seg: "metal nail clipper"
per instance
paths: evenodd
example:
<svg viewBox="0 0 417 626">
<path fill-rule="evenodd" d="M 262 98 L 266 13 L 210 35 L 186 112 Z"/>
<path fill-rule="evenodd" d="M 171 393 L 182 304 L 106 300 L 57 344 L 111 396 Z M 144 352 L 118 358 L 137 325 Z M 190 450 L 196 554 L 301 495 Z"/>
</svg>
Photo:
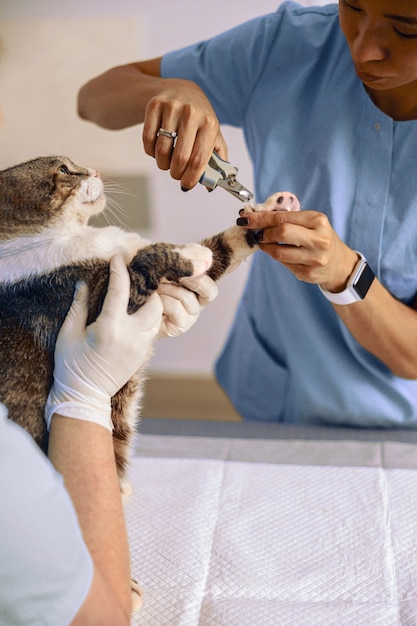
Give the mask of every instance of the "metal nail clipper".
<svg viewBox="0 0 417 626">
<path fill-rule="evenodd" d="M 247 202 L 253 198 L 254 194 L 242 185 L 236 178 L 238 171 L 231 163 L 220 158 L 216 152 L 213 152 L 208 164 L 199 182 L 205 186 L 211 192 L 218 186 L 224 189 L 243 202 Z"/>
</svg>

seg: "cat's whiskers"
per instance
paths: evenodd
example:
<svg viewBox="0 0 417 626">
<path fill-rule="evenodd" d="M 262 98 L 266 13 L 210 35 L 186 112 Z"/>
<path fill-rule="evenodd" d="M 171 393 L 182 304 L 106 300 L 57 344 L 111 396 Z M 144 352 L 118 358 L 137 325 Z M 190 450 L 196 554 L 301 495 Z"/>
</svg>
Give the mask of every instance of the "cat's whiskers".
<svg viewBox="0 0 417 626">
<path fill-rule="evenodd" d="M 104 183 L 104 191 L 113 194 L 117 194 L 124 195 L 137 198 L 137 195 L 124 189 L 120 187 L 121 186 L 116 184 L 113 188 L 109 183 Z"/>
<path fill-rule="evenodd" d="M 129 215 L 129 213 L 120 201 L 119 201 L 113 196 L 117 194 L 125 196 L 137 197 L 135 195 L 122 188 L 118 183 L 110 181 L 104 181 L 104 190 L 106 197 L 106 205 L 102 213 L 105 220 L 106 220 L 109 225 L 111 222 L 108 218 L 108 214 L 112 215 L 115 220 L 123 227 L 128 228 L 126 221 Z"/>
<path fill-rule="evenodd" d="M 118 202 L 115 198 L 109 197 L 106 198 L 107 201 L 108 206 L 109 205 L 119 213 L 125 217 L 128 217 L 129 212 L 128 211 L 122 203 Z"/>
<path fill-rule="evenodd" d="M 137 198 L 137 195 L 127 190 L 117 183 L 112 181 L 103 181 L 103 189 L 107 198 L 107 194 L 111 194 L 112 196 L 116 195 L 120 195 L 133 197 Z"/>
<path fill-rule="evenodd" d="M 128 212 L 123 205 L 118 202 L 113 198 L 109 197 L 106 197 L 107 202 L 102 214 L 106 220 L 109 225 L 111 223 L 108 218 L 108 214 L 112 215 L 115 220 L 123 227 L 128 228 L 125 220 L 128 216 Z"/>
</svg>

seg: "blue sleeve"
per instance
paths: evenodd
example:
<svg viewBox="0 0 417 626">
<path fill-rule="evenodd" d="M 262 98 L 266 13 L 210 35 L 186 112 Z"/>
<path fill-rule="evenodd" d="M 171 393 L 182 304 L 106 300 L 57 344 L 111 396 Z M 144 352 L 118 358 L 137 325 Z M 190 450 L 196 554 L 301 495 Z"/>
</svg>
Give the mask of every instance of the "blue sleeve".
<svg viewBox="0 0 417 626">
<path fill-rule="evenodd" d="M 91 585 L 93 574 L 92 561 L 83 540 L 74 509 L 61 477 L 25 431 L 7 419 L 0 403 L 0 624 L 36 626 L 63 626 L 72 620 L 85 600 Z"/>
<path fill-rule="evenodd" d="M 295 2 L 283 2 L 277 11 L 251 20 L 210 39 L 167 54 L 162 58 L 161 73 L 163 77 L 173 77 L 189 79 L 197 83 L 203 90 L 212 104 L 221 123 L 244 128 L 246 114 L 254 91 L 262 79 L 263 97 L 267 100 L 268 96 L 287 89 L 287 83 L 289 79 L 298 81 L 297 75 L 300 67 L 310 66 L 313 51 L 313 59 L 328 36 L 328 28 L 332 29 L 338 21 L 337 4 L 331 4 L 324 7 L 304 7 Z"/>
<path fill-rule="evenodd" d="M 163 77 L 185 78 L 195 82 L 203 89 L 211 103 L 221 123 L 242 127 L 247 106 L 254 86 L 263 68 L 279 26 L 280 15 L 274 13 L 253 19 L 206 41 L 167 54 L 162 58 L 161 73 Z"/>
</svg>

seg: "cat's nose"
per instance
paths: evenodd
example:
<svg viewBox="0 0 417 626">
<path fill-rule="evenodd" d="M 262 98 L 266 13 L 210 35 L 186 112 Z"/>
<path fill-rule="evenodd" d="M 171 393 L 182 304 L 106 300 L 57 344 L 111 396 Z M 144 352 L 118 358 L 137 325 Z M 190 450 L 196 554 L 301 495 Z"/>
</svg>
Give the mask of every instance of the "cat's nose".
<svg viewBox="0 0 417 626">
<path fill-rule="evenodd" d="M 89 175 L 94 177 L 101 178 L 100 172 L 91 168 L 87 168 Z"/>
</svg>

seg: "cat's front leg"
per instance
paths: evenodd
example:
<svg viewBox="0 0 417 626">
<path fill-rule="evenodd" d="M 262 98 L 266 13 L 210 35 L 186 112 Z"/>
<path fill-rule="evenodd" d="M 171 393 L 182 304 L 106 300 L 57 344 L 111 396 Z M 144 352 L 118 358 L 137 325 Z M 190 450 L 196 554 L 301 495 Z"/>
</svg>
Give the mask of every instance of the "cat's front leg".
<svg viewBox="0 0 417 626">
<path fill-rule="evenodd" d="M 143 249 L 138 250 L 128 268 L 131 280 L 131 288 L 128 312 L 132 313 L 140 308 L 158 287 L 164 278 L 177 282 L 183 277 L 204 274 L 211 264 L 212 254 L 210 250 L 198 244 L 180 245 L 161 243 L 150 245 Z M 140 401 L 142 397 L 146 365 L 152 354 L 152 346 L 149 346 L 149 351 L 144 360 L 143 367 L 112 399 L 113 440 L 117 467 L 122 489 L 124 484 L 132 439 L 134 435 L 139 418 Z M 108 279 L 108 267 L 103 267 L 94 274 L 93 292 L 105 292 L 105 284 L 100 284 Z M 95 315 L 100 307 L 100 300 L 96 296 Z"/>
<path fill-rule="evenodd" d="M 213 256 L 213 262 L 207 273 L 209 277 L 216 281 L 226 274 L 236 269 L 239 264 L 250 256 L 257 248 L 256 239 L 252 231 L 245 230 L 238 226 L 234 226 L 214 236 L 202 240 L 201 244 L 212 250 Z"/>
<path fill-rule="evenodd" d="M 173 282 L 179 282 L 181 278 L 202 275 L 209 269 L 212 262 L 212 250 L 195 243 L 180 245 L 165 243 L 154 243 L 139 251 L 133 259 L 128 268 L 131 276 L 131 297 L 129 303 L 129 311 L 133 312 L 141 306 L 158 287 L 163 279 Z"/>
<path fill-rule="evenodd" d="M 248 230 L 235 226 L 217 235 L 203 240 L 202 245 L 209 247 L 213 252 L 213 262 L 211 267 L 207 273 L 213 280 L 217 280 L 226 274 L 234 270 L 258 248 L 258 231 Z M 300 210 L 300 204 L 296 196 L 289 192 L 277 192 L 271 196 L 263 203 L 253 205 L 248 204 L 241 210 L 240 215 L 242 217 L 246 214 L 256 212 L 295 211 Z"/>
</svg>

